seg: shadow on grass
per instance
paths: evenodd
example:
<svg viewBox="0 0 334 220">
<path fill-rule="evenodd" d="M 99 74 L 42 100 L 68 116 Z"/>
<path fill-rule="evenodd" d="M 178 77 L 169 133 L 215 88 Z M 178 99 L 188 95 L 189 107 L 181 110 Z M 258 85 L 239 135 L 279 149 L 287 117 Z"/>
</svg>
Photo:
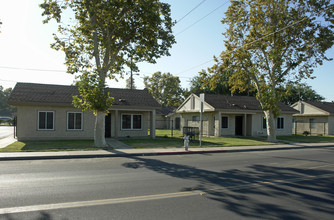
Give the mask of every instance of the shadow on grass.
<svg viewBox="0 0 334 220">
<path fill-rule="evenodd" d="M 187 179 L 195 181 L 195 185 L 183 188 L 181 191 L 187 191 L 200 190 L 209 199 L 219 202 L 222 209 L 235 213 L 239 218 L 274 219 L 310 219 L 314 218 L 327 219 L 334 215 L 334 186 L 333 181 L 334 173 L 333 171 L 283 167 L 279 166 L 257 165 L 247 166 L 247 170 L 231 169 L 218 172 L 185 165 L 177 163 L 172 163 L 166 162 L 156 159 L 137 157 L 131 157 L 137 161 L 122 164 L 124 167 L 132 169 L 147 169 L 176 178 Z"/>
</svg>

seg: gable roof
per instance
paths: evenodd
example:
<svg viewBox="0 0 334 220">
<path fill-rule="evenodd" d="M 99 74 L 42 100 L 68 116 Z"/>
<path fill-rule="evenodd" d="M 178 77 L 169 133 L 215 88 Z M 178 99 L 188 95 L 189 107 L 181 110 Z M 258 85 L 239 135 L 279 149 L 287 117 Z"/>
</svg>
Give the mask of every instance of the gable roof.
<svg viewBox="0 0 334 220">
<path fill-rule="evenodd" d="M 332 102 L 328 102 L 312 101 L 302 101 L 317 108 L 327 112 L 331 114 L 334 114 L 334 103 Z"/>
<path fill-rule="evenodd" d="M 211 106 L 216 110 L 228 110 L 249 111 L 263 111 L 259 102 L 256 98 L 257 97 L 249 96 L 234 96 L 215 94 L 205 94 L 204 101 Z M 279 108 L 280 108 L 282 112 L 286 112 L 297 113 L 298 111 L 291 107 L 283 103 L 279 103 Z"/>
<path fill-rule="evenodd" d="M 8 104 L 16 106 L 19 105 L 41 105 L 70 106 L 72 105 L 73 95 L 79 95 L 78 89 L 76 86 L 56 85 L 45 84 L 23 83 L 17 83 L 10 95 L 8 100 Z M 159 108 L 161 107 L 155 99 L 149 94 L 147 90 L 134 90 L 128 89 L 108 88 L 107 91 L 109 91 L 111 97 L 114 97 L 114 102 L 113 106 L 132 106 L 144 108 Z"/>
</svg>

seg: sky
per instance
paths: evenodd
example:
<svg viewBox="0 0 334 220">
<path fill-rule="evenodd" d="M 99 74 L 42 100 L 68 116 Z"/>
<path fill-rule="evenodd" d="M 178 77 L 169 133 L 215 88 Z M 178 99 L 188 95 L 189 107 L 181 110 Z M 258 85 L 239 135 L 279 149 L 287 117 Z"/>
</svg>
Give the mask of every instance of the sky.
<svg viewBox="0 0 334 220">
<path fill-rule="evenodd" d="M 17 82 L 23 82 L 70 85 L 75 81 L 75 76 L 66 73 L 65 61 L 63 52 L 51 49 L 50 45 L 53 41 L 52 34 L 57 32 L 57 26 L 54 22 L 47 24 L 42 23 L 42 11 L 38 6 L 43 0 L 0 0 L 0 19 L 2 23 L 0 30 L 0 85 L 5 88 L 14 87 Z M 139 72 L 134 75 L 134 82 L 138 89 L 144 89 L 143 78 L 149 76 L 158 71 L 165 73 L 169 72 L 173 75 L 180 77 L 182 88 L 189 88 L 191 79 L 196 76 L 202 69 L 206 69 L 214 64 L 213 56 L 218 56 L 224 49 L 224 38 L 222 34 L 227 28 L 220 22 L 229 5 L 229 0 L 161 0 L 171 5 L 172 20 L 178 21 L 173 30 L 177 42 L 170 50 L 171 56 L 159 58 L 155 64 L 139 63 Z M 315 79 L 303 80 L 319 94 L 325 97 L 326 101 L 334 101 L 333 85 L 334 81 L 334 61 L 325 62 L 323 66 L 317 67 L 314 73 Z M 118 81 L 108 79 L 107 86 L 117 88 L 125 88 L 125 79 L 118 79 Z M 334 57 L 334 47 L 327 52 L 329 57 Z M 125 78 L 130 77 L 126 74 Z"/>
</svg>

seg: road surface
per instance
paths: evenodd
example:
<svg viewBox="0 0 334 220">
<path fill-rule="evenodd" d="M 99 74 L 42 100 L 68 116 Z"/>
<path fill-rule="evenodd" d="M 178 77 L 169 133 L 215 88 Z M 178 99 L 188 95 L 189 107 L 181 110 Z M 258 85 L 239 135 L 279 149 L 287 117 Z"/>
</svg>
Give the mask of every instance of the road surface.
<svg viewBox="0 0 334 220">
<path fill-rule="evenodd" d="M 7 161 L 0 161 L 0 219 L 11 220 L 26 219 L 30 220 L 41 219 L 51 220 L 82 219 L 211 219 L 333 219 L 334 213 L 334 148 L 323 148 L 319 149 L 288 150 L 274 151 L 170 156 L 61 160 Z"/>
</svg>

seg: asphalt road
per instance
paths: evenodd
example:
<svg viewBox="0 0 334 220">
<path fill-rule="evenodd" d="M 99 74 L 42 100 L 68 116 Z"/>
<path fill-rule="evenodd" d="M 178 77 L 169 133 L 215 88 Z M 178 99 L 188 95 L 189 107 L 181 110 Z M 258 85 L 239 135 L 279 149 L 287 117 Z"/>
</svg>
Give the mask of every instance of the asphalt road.
<svg viewBox="0 0 334 220">
<path fill-rule="evenodd" d="M 12 220 L 25 219 L 63 219 L 203 219 L 329 219 L 333 219 L 334 213 L 334 148 L 289 150 L 258 152 L 148 157 L 118 158 L 63 160 L 9 161 L 0 162 L 0 215 L 0 219 Z"/>
<path fill-rule="evenodd" d="M 0 139 L 5 138 L 9 136 L 13 135 L 14 130 L 12 129 L 15 129 L 11 126 L 0 126 Z"/>
</svg>

